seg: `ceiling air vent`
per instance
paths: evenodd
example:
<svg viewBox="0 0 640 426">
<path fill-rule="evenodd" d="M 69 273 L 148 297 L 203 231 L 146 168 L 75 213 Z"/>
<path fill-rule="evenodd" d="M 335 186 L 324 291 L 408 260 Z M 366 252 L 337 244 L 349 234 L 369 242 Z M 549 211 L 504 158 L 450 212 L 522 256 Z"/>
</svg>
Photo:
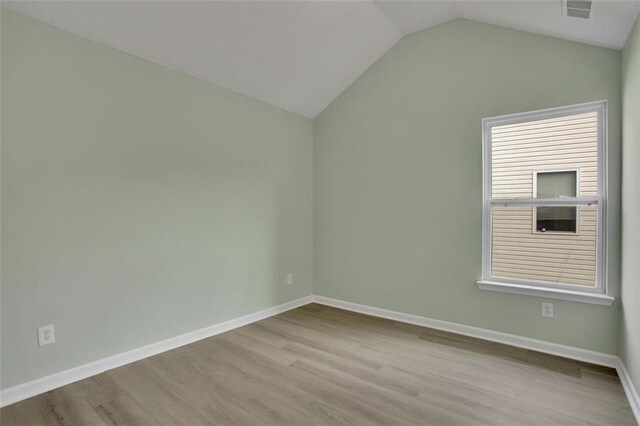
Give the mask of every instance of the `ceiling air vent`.
<svg viewBox="0 0 640 426">
<path fill-rule="evenodd" d="M 589 20 L 591 19 L 591 13 L 592 1 L 586 0 L 563 0 L 563 8 L 564 14 L 568 17 Z"/>
</svg>

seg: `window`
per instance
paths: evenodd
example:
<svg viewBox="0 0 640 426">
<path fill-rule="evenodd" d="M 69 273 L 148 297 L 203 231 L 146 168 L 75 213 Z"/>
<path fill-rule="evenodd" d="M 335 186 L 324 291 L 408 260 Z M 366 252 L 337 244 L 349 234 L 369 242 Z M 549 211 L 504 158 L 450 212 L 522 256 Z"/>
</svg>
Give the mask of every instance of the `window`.
<svg viewBox="0 0 640 426">
<path fill-rule="evenodd" d="M 613 302 L 613 298 L 606 295 L 605 276 L 605 235 L 606 203 L 605 184 L 606 101 L 485 119 L 483 123 L 484 165 L 483 261 L 483 279 L 477 283 L 481 289 L 512 292 L 609 305 Z"/>
<path fill-rule="evenodd" d="M 556 198 L 570 198 L 577 197 L 579 193 L 579 185 L 578 170 L 571 171 L 556 171 L 534 172 L 533 175 L 534 198 L 541 198 L 545 199 Z M 577 233 L 578 226 L 577 222 L 578 214 L 578 207 L 564 207 L 540 206 L 534 208 L 534 232 L 562 232 Z"/>
</svg>

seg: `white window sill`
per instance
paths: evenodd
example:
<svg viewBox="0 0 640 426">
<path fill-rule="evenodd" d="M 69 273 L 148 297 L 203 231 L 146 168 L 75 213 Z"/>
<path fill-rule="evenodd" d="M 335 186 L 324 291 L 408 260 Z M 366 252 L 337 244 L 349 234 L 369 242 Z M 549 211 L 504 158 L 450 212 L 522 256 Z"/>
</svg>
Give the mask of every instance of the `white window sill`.
<svg viewBox="0 0 640 426">
<path fill-rule="evenodd" d="M 616 298 L 603 294 L 574 291 L 570 290 L 549 288 L 544 288 L 520 284 L 505 283 L 481 280 L 477 282 L 478 288 L 484 290 L 512 293 L 548 298 L 608 306 L 611 306 Z"/>
</svg>

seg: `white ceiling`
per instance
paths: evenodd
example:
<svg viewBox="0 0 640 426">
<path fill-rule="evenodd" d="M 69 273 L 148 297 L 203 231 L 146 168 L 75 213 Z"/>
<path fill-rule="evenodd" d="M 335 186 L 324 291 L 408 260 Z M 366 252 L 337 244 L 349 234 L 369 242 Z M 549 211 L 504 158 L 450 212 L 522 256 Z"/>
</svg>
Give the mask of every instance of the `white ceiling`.
<svg viewBox="0 0 640 426">
<path fill-rule="evenodd" d="M 640 10 L 640 0 L 615 1 L 607 0 L 594 1 L 591 21 L 562 17 L 561 0 L 461 1 L 220 1 L 50 1 L 3 1 L 4 7 L 87 38 L 307 117 L 313 118 L 404 35 L 459 17 L 606 47 L 619 48 L 623 46 Z"/>
</svg>

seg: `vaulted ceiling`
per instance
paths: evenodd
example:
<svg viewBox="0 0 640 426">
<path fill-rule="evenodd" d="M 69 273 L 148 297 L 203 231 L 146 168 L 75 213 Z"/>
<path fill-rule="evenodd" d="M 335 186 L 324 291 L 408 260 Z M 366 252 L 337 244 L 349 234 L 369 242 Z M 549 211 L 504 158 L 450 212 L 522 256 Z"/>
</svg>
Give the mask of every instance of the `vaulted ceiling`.
<svg viewBox="0 0 640 426">
<path fill-rule="evenodd" d="M 304 116 L 312 119 L 404 35 L 459 17 L 610 48 L 621 49 L 640 11 L 640 0 L 617 1 L 603 0 L 593 2 L 591 19 L 587 20 L 563 16 L 563 0 L 476 1 L 224 1 L 220 2 L 184 1 L 33 1 L 2 2 L 4 7 L 70 32 Z"/>
</svg>

